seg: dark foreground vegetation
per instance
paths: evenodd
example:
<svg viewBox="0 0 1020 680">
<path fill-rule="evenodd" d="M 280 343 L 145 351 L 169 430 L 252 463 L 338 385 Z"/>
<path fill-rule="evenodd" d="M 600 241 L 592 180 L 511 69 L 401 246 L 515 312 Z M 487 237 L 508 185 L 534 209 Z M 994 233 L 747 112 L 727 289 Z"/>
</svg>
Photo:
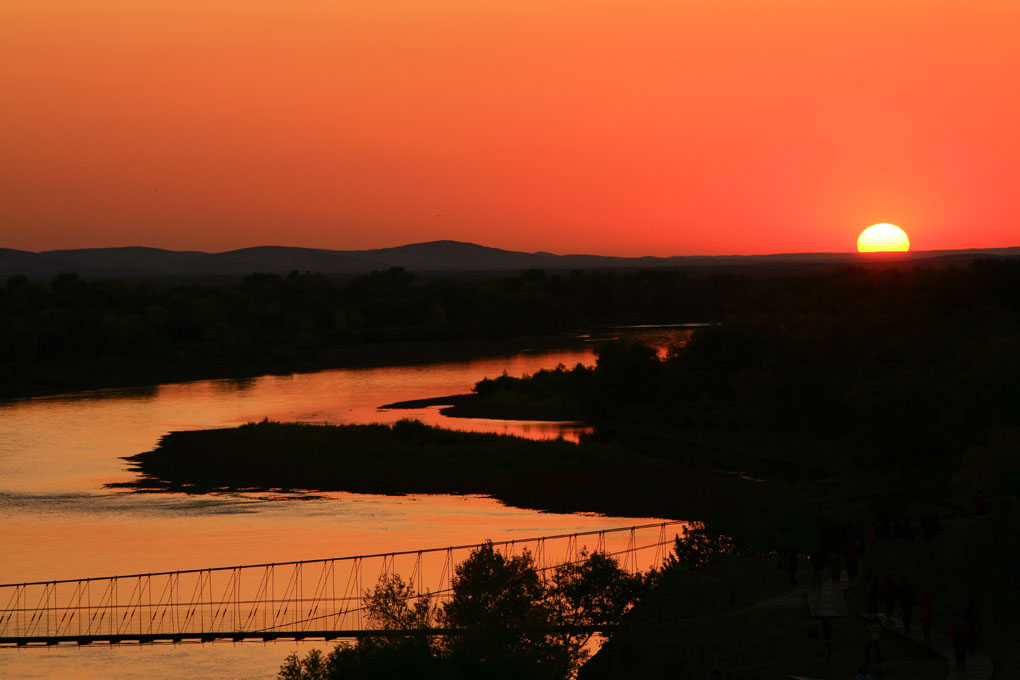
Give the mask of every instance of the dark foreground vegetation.
<svg viewBox="0 0 1020 680">
<path fill-rule="evenodd" d="M 557 567 L 548 578 L 541 577 L 530 552 L 508 557 L 494 550 L 491 543 L 481 547 L 455 568 L 451 597 L 440 604 L 433 594 L 416 592 L 414 583 L 406 583 L 398 576 L 384 576 L 366 595 L 368 621 L 381 629 L 408 634 L 363 639 L 357 645 L 341 644 L 326 656 L 315 650 L 303 658 L 289 657 L 279 673 L 280 680 L 328 680 L 371 678 L 420 678 L 424 680 L 510 679 L 562 680 L 574 673 L 589 654 L 586 645 L 594 632 L 616 624 L 646 585 L 644 577 L 626 572 L 613 558 L 598 553 L 586 556 L 581 562 Z"/>
</svg>

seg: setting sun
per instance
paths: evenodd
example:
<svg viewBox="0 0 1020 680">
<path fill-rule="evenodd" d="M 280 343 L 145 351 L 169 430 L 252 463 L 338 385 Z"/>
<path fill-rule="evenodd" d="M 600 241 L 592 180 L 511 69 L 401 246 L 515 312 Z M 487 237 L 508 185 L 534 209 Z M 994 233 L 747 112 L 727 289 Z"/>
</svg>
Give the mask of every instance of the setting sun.
<svg viewBox="0 0 1020 680">
<path fill-rule="evenodd" d="M 909 250 L 910 246 L 907 234 L 898 226 L 887 223 L 879 223 L 871 226 L 862 231 L 857 240 L 857 248 L 859 252 L 904 252 Z"/>
</svg>

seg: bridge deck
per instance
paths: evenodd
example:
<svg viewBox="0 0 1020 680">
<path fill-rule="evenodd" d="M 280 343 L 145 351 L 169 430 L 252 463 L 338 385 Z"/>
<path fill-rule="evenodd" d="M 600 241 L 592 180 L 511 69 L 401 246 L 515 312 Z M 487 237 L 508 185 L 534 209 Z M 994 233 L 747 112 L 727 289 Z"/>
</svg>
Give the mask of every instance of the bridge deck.
<svg viewBox="0 0 1020 680">
<path fill-rule="evenodd" d="M 371 637 L 440 636 L 450 636 L 462 634 L 463 630 L 450 628 L 434 627 L 415 629 L 370 629 L 283 631 L 258 631 L 229 633 L 190 632 L 170 634 L 143 634 L 39 636 L 17 637 L 0 637 L 0 646 L 17 647 L 36 646 L 109 644 L 204 643 L 223 641 L 241 642 L 250 641 L 267 642 L 281 640 L 315 640 L 358 639 Z M 559 626 L 546 629 L 542 632 L 571 634 L 586 633 L 604 633 L 613 631 L 617 626 L 607 624 L 594 626 Z"/>
<path fill-rule="evenodd" d="M 364 630 L 332 630 L 296 632 L 292 631 L 280 632 L 275 631 L 224 633 L 208 633 L 198 632 L 166 634 L 69 635 L 59 636 L 0 637 L 0 646 L 50 646 L 62 644 L 90 645 L 94 643 L 103 644 L 140 644 L 229 641 L 233 642 L 319 639 L 327 641 L 337 639 L 358 639 L 366 637 L 390 637 L 408 635 L 439 635 L 445 633 L 439 629 L 431 629 L 394 631 L 368 629 Z"/>
</svg>

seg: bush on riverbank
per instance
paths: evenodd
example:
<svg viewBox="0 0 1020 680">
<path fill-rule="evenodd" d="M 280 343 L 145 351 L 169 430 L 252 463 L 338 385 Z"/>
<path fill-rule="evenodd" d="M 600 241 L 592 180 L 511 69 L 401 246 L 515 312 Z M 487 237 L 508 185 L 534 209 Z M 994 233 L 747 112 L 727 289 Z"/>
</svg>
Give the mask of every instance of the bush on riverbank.
<svg viewBox="0 0 1020 680">
<path fill-rule="evenodd" d="M 642 577 L 625 572 L 614 558 L 600 553 L 591 554 L 578 563 L 559 566 L 547 579 L 541 577 L 529 551 L 512 557 L 501 554 L 489 543 L 480 547 L 454 569 L 451 599 L 434 608 L 431 595 L 416 592 L 413 584 L 406 583 L 398 576 L 382 576 L 373 590 L 365 592 L 368 621 L 394 636 L 361 639 L 356 645 L 342 643 L 325 657 L 315 649 L 302 659 L 291 654 L 277 676 L 282 680 L 324 680 L 413 677 L 428 680 L 518 679 L 567 680 L 589 655 L 586 646 L 595 629 L 615 625 L 642 591 Z"/>
</svg>

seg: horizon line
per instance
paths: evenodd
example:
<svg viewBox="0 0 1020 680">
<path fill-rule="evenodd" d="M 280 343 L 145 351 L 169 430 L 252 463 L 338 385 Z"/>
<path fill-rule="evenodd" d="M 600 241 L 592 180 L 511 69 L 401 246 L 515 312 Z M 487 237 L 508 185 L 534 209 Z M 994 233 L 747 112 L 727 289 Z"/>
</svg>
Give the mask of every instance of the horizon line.
<svg viewBox="0 0 1020 680">
<path fill-rule="evenodd" d="M 516 250 L 455 239 L 436 239 L 427 241 L 404 243 L 398 245 L 348 249 L 268 244 L 253 245 L 223 250 L 174 249 L 137 244 L 118 246 L 90 246 L 70 248 L 57 248 L 34 251 L 0 246 L 0 250 L 7 250 L 42 255 L 54 253 L 84 251 L 142 249 L 176 253 L 192 253 L 206 255 L 218 255 L 256 249 L 288 249 L 335 253 L 350 253 L 367 252 L 445 243 L 471 246 L 510 253 L 533 255 L 548 255 L 556 257 L 588 257 L 622 259 L 727 258 L 753 258 L 812 255 L 821 256 L 908 256 L 926 253 L 958 253 L 972 251 L 990 251 L 1018 249 L 1020 245 L 964 248 L 897 251 L 885 251 L 862 253 L 855 250 L 839 251 L 798 251 L 755 253 L 751 254 L 735 253 L 707 254 L 703 253 L 660 255 L 645 254 L 641 255 L 611 255 L 581 252 L 558 253 L 546 250 Z"/>
</svg>

